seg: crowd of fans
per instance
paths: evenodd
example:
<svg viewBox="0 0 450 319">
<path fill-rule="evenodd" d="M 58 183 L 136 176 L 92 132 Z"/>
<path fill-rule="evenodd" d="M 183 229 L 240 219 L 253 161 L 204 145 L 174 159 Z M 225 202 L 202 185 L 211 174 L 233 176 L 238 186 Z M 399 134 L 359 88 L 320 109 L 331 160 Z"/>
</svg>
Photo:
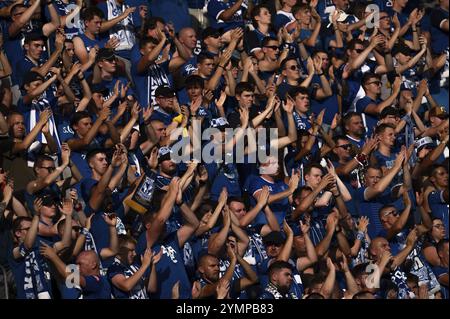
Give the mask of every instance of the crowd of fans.
<svg viewBox="0 0 450 319">
<path fill-rule="evenodd" d="M 449 1 L 389 0 L 358 1 L 340 0 L 103 0 L 5 0 L 0 2 L 0 298 L 39 299 L 424 299 L 448 299 L 449 250 L 448 237 L 449 77 Z"/>
</svg>

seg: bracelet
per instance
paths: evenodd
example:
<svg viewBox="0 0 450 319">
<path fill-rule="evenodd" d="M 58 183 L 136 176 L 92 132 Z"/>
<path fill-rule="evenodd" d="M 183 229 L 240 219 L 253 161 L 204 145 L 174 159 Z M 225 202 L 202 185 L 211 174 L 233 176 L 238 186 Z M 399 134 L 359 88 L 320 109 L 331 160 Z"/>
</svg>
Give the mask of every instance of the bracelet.
<svg viewBox="0 0 450 319">
<path fill-rule="evenodd" d="M 225 67 L 219 64 L 218 67 L 223 68 L 221 69 L 225 69 Z"/>
<path fill-rule="evenodd" d="M 365 237 L 364 232 L 360 231 L 358 231 L 357 234 L 356 239 L 362 241 L 363 241 Z"/>
</svg>

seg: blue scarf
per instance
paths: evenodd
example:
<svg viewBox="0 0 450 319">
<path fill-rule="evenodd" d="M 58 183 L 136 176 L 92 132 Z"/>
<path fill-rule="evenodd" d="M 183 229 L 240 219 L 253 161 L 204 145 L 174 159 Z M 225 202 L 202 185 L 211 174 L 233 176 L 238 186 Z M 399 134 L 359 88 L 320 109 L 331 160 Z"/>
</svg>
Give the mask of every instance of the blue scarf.
<svg viewBox="0 0 450 319">
<path fill-rule="evenodd" d="M 23 243 L 19 247 L 20 255 L 25 258 L 24 290 L 26 299 L 51 299 L 51 295 L 50 276 L 48 272 L 48 265 L 42 260 L 38 261 L 38 252 L 36 247 L 33 247 L 32 250 L 27 250 Z"/>
</svg>

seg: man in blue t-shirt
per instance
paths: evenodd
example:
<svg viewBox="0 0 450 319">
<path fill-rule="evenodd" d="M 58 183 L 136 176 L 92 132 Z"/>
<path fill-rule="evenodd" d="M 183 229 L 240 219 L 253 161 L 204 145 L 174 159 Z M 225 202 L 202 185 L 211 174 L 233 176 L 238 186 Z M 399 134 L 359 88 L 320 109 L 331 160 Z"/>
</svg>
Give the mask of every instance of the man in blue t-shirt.
<svg viewBox="0 0 450 319">
<path fill-rule="evenodd" d="M 395 100 L 400 92 L 401 78 L 397 77 L 393 85 L 393 90 L 391 95 L 387 99 L 383 100 L 381 98 L 381 79 L 379 75 L 372 73 L 365 73 L 361 83 L 365 92 L 365 96 L 356 102 L 356 112 L 361 113 L 366 129 L 367 135 L 371 136 L 378 121 L 379 114 L 383 111 L 383 109 L 391 105 Z"/>
<path fill-rule="evenodd" d="M 366 216 L 371 220 L 368 228 L 368 233 L 371 238 L 375 238 L 382 229 L 382 225 L 378 213 L 380 208 L 387 204 L 395 203 L 398 197 L 403 191 L 404 185 L 401 186 L 392 190 L 388 188 L 390 183 L 404 165 L 405 157 L 403 151 L 396 158 L 393 168 L 383 175 L 382 171 L 380 168 L 373 166 L 369 166 L 366 170 L 364 178 L 365 185 L 354 192 L 355 199 L 359 208 L 359 212 L 360 216 Z"/>
</svg>

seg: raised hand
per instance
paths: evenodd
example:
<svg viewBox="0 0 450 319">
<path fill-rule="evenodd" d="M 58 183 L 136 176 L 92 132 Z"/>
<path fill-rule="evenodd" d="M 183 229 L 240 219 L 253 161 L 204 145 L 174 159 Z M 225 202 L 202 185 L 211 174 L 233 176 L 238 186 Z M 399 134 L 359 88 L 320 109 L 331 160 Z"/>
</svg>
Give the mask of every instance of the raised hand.
<svg viewBox="0 0 450 319">
<path fill-rule="evenodd" d="M 260 205 L 265 206 L 268 204 L 268 200 L 270 195 L 270 191 L 268 186 L 263 186 L 263 187 L 260 193 L 258 200 L 258 204 L 262 204 Z"/>
<path fill-rule="evenodd" d="M 221 106 L 222 108 L 224 104 L 227 97 L 227 95 L 225 91 L 221 91 L 221 93 L 218 99 L 215 100 L 215 102 L 216 106 L 220 108 Z"/>
<path fill-rule="evenodd" d="M 299 222 L 300 228 L 302 232 L 302 234 L 306 235 L 307 234 L 309 233 L 310 227 L 309 223 L 304 223 L 300 220 Z"/>
<path fill-rule="evenodd" d="M 119 46 L 120 42 L 118 38 L 114 36 L 108 40 L 104 47 L 107 48 L 114 49 Z"/>
<path fill-rule="evenodd" d="M 103 214 L 102 216 L 106 224 L 111 227 L 115 227 L 117 224 L 117 218 L 116 214 Z"/>
<path fill-rule="evenodd" d="M 228 280 L 222 279 L 221 279 L 216 287 L 217 299 L 225 299 L 227 296 L 230 288 L 230 284 Z"/>
<path fill-rule="evenodd" d="M 147 267 L 149 267 L 150 266 L 152 262 L 153 256 L 152 250 L 149 248 L 148 247 L 145 251 L 143 256 L 141 256 L 141 262 L 142 266 Z"/>
<path fill-rule="evenodd" d="M 33 207 L 35 214 L 36 215 L 40 215 L 40 209 L 42 208 L 43 204 L 43 199 L 39 197 L 40 198 L 36 198 L 33 202 Z"/>
<path fill-rule="evenodd" d="M 143 109 L 143 116 L 144 122 L 147 122 L 150 118 L 152 114 L 154 109 L 153 106 L 149 105 L 147 107 Z"/>
<path fill-rule="evenodd" d="M 293 236 L 293 231 L 292 229 L 288 224 L 284 218 L 283 223 L 283 229 L 287 237 L 292 236 Z"/>
<path fill-rule="evenodd" d="M 62 143 L 61 146 L 61 156 L 62 162 L 64 165 L 68 165 L 70 161 L 71 150 L 70 149 L 69 145 L 66 143 Z"/>
<path fill-rule="evenodd" d="M 228 195 L 227 188 L 225 187 L 223 187 L 221 192 L 219 196 L 218 202 L 224 204 L 227 202 Z"/>
<path fill-rule="evenodd" d="M 240 120 L 241 124 L 241 128 L 246 128 L 248 126 L 249 120 L 249 111 L 250 110 L 246 109 L 239 108 Z"/>
<path fill-rule="evenodd" d="M 48 259 L 51 259 L 57 257 L 57 254 L 55 249 L 47 244 L 41 241 L 41 245 L 39 249 L 41 255 Z"/>
<path fill-rule="evenodd" d="M 286 96 L 286 102 L 283 102 L 282 105 L 283 109 L 288 113 L 293 113 L 294 107 L 295 104 L 293 99 L 292 98 L 288 93 Z"/>
<path fill-rule="evenodd" d="M 363 216 L 358 219 L 358 223 L 357 227 L 358 231 L 360 231 L 365 233 L 367 232 L 367 228 L 369 224 L 369 218 L 365 216 Z"/>
<path fill-rule="evenodd" d="M 132 108 L 131 113 L 132 118 L 136 120 L 138 120 L 140 112 L 141 112 L 141 108 L 138 103 L 137 101 L 133 104 Z"/>
<path fill-rule="evenodd" d="M 68 216 L 72 214 L 73 210 L 73 201 L 70 199 L 65 199 L 63 202 L 62 207 L 60 209 L 61 213 L 66 216 Z"/>
</svg>

